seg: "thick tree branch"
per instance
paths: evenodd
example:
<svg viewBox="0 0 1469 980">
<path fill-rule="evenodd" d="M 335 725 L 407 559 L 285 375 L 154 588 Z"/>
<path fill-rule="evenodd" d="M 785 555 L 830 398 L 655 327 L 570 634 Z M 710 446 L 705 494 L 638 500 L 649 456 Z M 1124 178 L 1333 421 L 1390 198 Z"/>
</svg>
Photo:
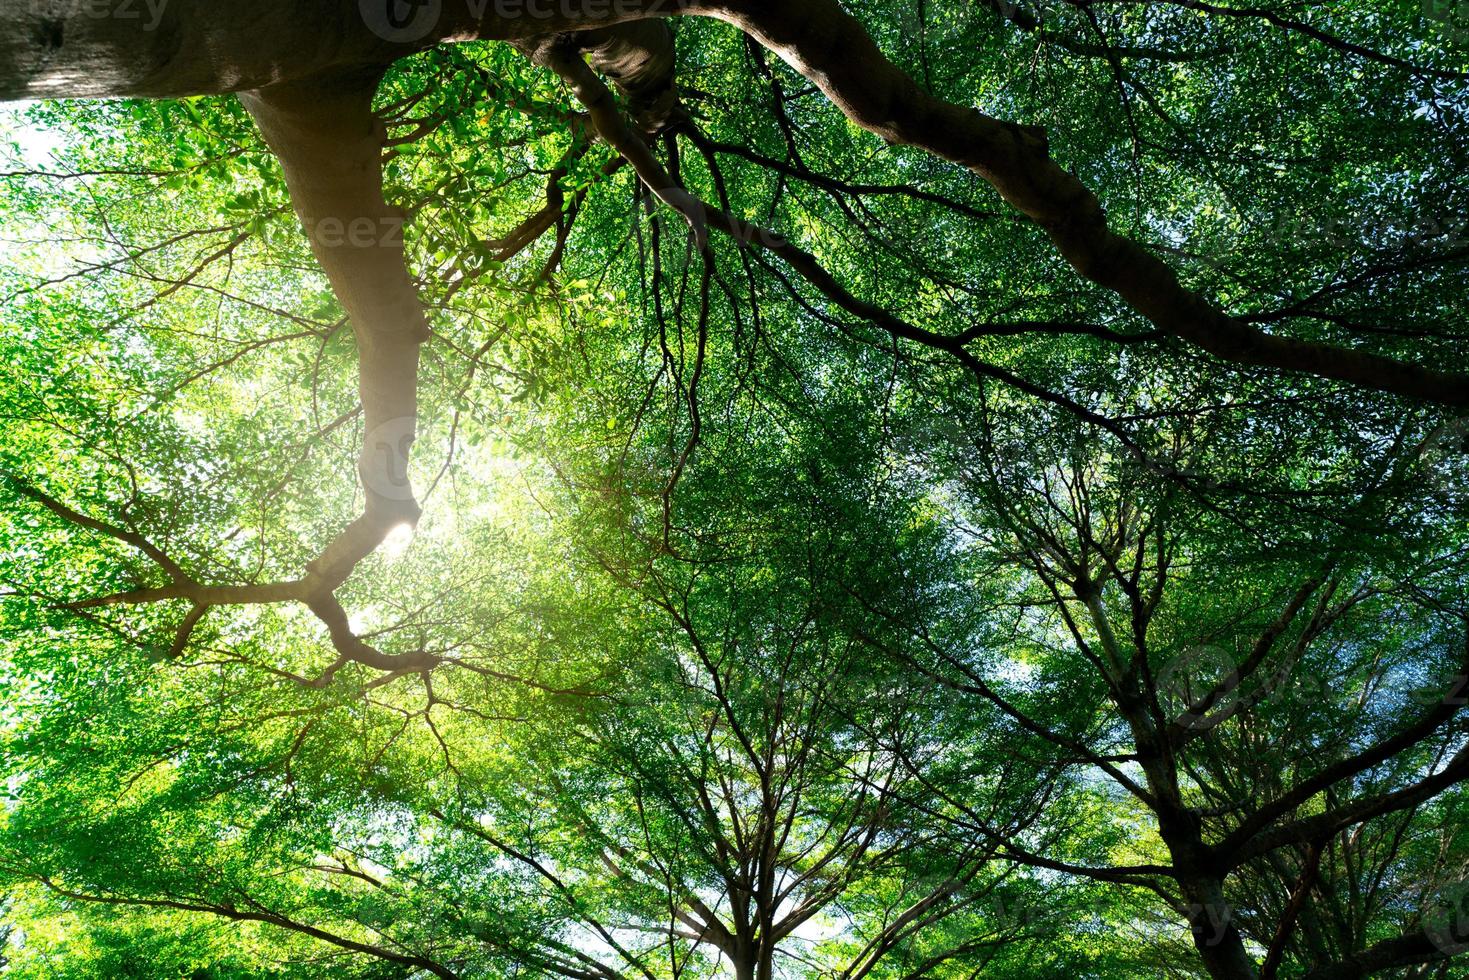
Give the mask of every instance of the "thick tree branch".
<svg viewBox="0 0 1469 980">
<path fill-rule="evenodd" d="M 538 5 L 535 17 L 524 6 L 446 3 L 403 31 L 367 16 L 377 8 L 345 0 L 306 7 L 277 3 L 243 5 L 174 0 L 155 25 L 77 15 L 50 18 L 36 5 L 0 11 L 0 99 L 115 95 L 174 96 L 258 88 L 312 90 L 320 79 L 365 66 L 380 70 L 397 58 L 442 40 L 493 38 L 522 41 L 564 31 L 619 83 L 644 128 L 657 128 L 676 120 L 671 41 L 653 28 L 620 25 L 679 14 L 707 16 L 729 22 L 757 38 L 819 87 L 852 122 L 892 143 L 917 146 L 979 174 L 1016 208 L 1040 225 L 1078 274 L 1116 293 L 1160 329 L 1233 363 L 1307 373 L 1397 395 L 1453 405 L 1469 405 L 1469 377 L 1352 348 L 1273 335 L 1224 312 L 1180 282 L 1175 272 L 1142 245 L 1111 231 L 1096 195 L 1051 159 L 1045 133 L 934 98 L 885 57 L 862 25 L 835 0 L 626 0 L 615 5 L 587 0 Z"/>
<path fill-rule="evenodd" d="M 42 875 L 30 875 L 23 871 L 21 873 L 61 896 L 74 901 L 106 906 L 162 909 L 211 915 L 237 922 L 256 922 L 298 933 L 353 953 L 368 955 L 381 960 L 424 971 L 443 980 L 457 980 L 458 975 L 443 965 L 425 956 L 343 937 L 316 926 L 301 922 L 253 903 L 252 909 L 242 909 L 232 904 L 215 904 L 191 900 L 137 898 L 80 892 L 58 884 L 52 878 Z"/>
<path fill-rule="evenodd" d="M 1249 857 L 1292 842 L 1319 839 L 1322 835 L 1309 832 L 1311 826 L 1333 828 L 1349 825 L 1390 810 L 1402 808 L 1433 795 L 1469 774 L 1469 752 L 1460 752 L 1443 772 L 1398 792 L 1352 804 L 1272 832 L 1267 828 L 1324 790 L 1384 762 L 1424 740 L 1459 714 L 1462 706 L 1459 696 L 1464 676 L 1469 675 L 1469 640 L 1461 670 L 1441 699 L 1412 724 L 1395 735 L 1355 755 L 1332 764 L 1256 811 L 1216 846 L 1216 851 L 1237 866 Z"/>
<path fill-rule="evenodd" d="M 1469 747 L 1455 755 L 1444 769 L 1416 783 L 1395 791 L 1357 800 L 1316 815 L 1260 831 L 1247 838 L 1238 831 L 1213 849 L 1229 867 L 1235 867 L 1280 847 L 1328 838 L 1348 828 L 1379 816 L 1404 810 L 1424 802 L 1469 779 Z M 1229 841 L 1243 839 L 1238 848 L 1231 848 Z"/>
<path fill-rule="evenodd" d="M 709 12 L 751 33 L 824 91 L 850 120 L 892 143 L 915 145 L 970 169 L 989 181 L 1007 201 L 1041 225 L 1067 261 L 1085 278 L 1114 291 L 1159 328 L 1234 363 L 1305 372 L 1377 390 L 1454 405 L 1469 404 L 1469 376 L 1419 366 L 1364 351 L 1266 334 L 1228 315 L 1180 283 L 1173 270 L 1138 243 L 1111 231 L 1096 195 L 1051 159 L 1045 134 L 1037 128 L 1017 126 L 932 97 L 883 55 L 861 24 L 833 0 L 794 4 L 741 0 L 716 5 L 711 1 L 690 3 L 691 12 Z"/>
<path fill-rule="evenodd" d="M 1441 962 L 1450 958 L 1451 953 L 1436 945 L 1426 933 L 1414 933 L 1383 941 L 1329 965 L 1318 968 L 1304 975 L 1302 980 L 1360 980 L 1391 968 Z"/>
</svg>

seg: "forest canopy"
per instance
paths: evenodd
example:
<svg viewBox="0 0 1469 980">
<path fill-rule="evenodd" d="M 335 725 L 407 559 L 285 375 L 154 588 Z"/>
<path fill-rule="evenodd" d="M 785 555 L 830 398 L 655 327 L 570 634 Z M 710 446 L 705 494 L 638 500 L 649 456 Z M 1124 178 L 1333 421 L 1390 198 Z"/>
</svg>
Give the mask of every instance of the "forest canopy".
<svg viewBox="0 0 1469 980">
<path fill-rule="evenodd" d="M 378 2 L 13 2 L 0 19 L 0 568 L 0 976 L 28 980 L 562 979 L 1458 978 L 1469 954 L 1469 0 L 1099 0 Z"/>
</svg>

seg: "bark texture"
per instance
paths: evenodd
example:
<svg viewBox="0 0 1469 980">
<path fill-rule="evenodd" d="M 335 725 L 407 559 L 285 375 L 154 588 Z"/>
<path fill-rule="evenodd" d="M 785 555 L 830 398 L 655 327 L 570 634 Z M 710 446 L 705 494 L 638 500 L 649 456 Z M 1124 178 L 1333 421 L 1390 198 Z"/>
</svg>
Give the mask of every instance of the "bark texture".
<svg viewBox="0 0 1469 980">
<path fill-rule="evenodd" d="M 359 357 L 359 385 L 366 432 L 358 468 L 365 494 L 364 515 L 313 564 L 313 571 L 335 585 L 398 524 L 416 522 L 419 514 L 406 469 L 416 432 L 419 347 L 430 335 L 422 306 L 405 262 L 402 232 L 406 216 L 383 199 L 381 162 L 386 134 L 370 106 L 378 81 L 376 73 L 359 71 L 308 84 L 291 83 L 241 95 L 283 165 L 291 197 L 316 256 L 350 319 Z"/>
</svg>

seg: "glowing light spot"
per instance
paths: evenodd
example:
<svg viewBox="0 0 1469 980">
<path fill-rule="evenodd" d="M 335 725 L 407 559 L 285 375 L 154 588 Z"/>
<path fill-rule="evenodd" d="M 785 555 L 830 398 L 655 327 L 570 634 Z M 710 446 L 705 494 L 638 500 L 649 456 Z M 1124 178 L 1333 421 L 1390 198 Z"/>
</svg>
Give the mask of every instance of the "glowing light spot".
<svg viewBox="0 0 1469 980">
<path fill-rule="evenodd" d="M 414 540 L 414 529 L 411 524 L 403 523 L 393 528 L 384 540 L 380 548 L 381 553 L 390 560 L 397 560 L 404 555 Z"/>
</svg>

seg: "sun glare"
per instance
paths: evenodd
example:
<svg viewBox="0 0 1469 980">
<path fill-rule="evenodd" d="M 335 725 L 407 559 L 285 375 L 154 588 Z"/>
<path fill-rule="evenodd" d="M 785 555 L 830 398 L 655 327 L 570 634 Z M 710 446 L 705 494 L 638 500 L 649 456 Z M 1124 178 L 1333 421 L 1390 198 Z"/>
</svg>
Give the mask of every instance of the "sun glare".
<svg viewBox="0 0 1469 980">
<path fill-rule="evenodd" d="M 390 560 L 396 560 L 402 557 L 411 545 L 414 539 L 415 533 L 413 526 L 407 523 L 402 523 L 392 529 L 382 543 L 380 550 L 383 555 Z"/>
</svg>

